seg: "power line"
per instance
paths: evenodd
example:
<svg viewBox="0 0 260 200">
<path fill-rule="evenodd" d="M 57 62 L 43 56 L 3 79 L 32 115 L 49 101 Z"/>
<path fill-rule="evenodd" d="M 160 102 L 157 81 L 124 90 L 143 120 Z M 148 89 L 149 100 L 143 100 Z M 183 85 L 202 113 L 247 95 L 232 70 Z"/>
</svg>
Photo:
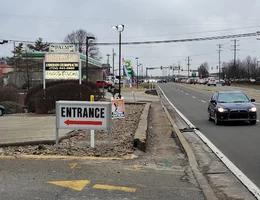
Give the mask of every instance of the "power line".
<svg viewBox="0 0 260 200">
<path fill-rule="evenodd" d="M 255 36 L 260 35 L 260 32 L 259 31 L 255 32 L 242 34 L 238 34 L 228 35 L 209 37 L 205 37 L 195 38 L 185 39 L 167 40 L 148 41 L 134 42 L 123 42 L 120 44 L 125 45 L 135 45 L 148 44 L 152 44 L 171 43 L 186 42 L 201 41 L 214 40 L 223 39 L 236 38 L 247 37 L 251 37 Z M 103 46 L 114 45 L 118 45 L 117 41 L 116 43 L 96 43 L 96 45 Z M 35 41 L 31 41 L 15 40 L 10 40 L 10 39 L 7 41 L 26 43 L 35 43 Z M 61 43 L 55 42 L 51 42 L 49 43 L 58 44 L 70 44 L 72 43 L 59 42 Z M 73 43 L 76 44 L 81 44 L 79 43 Z"/>
</svg>

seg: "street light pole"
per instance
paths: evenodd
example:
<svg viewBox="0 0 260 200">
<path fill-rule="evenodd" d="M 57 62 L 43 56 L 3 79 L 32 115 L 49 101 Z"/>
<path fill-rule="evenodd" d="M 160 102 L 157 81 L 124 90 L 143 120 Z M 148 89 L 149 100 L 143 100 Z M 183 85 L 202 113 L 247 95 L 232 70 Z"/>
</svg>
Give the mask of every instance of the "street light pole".
<svg viewBox="0 0 260 200">
<path fill-rule="evenodd" d="M 112 28 L 116 28 L 119 33 L 119 93 L 118 98 L 121 99 L 121 33 L 122 33 L 124 29 L 124 25 L 122 24 L 118 24 L 120 25 L 112 26 Z"/>
<path fill-rule="evenodd" d="M 137 90 L 138 88 L 138 59 L 140 58 L 137 57 L 135 58 L 137 62 L 137 81 L 136 79 L 137 86 Z"/>
<path fill-rule="evenodd" d="M 94 40 L 95 38 L 96 37 L 88 36 L 86 38 L 86 77 L 87 83 L 89 81 L 88 66 L 88 56 L 89 42 L 90 39 Z"/>
</svg>

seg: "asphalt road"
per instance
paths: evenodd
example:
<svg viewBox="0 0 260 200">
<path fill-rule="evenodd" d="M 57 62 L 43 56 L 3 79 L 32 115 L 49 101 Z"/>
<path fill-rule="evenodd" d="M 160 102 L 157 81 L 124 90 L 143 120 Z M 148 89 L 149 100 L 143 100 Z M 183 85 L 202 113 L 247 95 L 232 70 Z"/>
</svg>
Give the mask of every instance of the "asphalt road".
<svg viewBox="0 0 260 200">
<path fill-rule="evenodd" d="M 183 113 L 190 121 L 192 123 L 223 153 L 246 175 L 260 188 L 260 177 L 259 173 L 260 165 L 260 124 L 258 120 L 257 125 L 249 125 L 245 123 L 230 123 L 219 126 L 217 126 L 212 122 L 208 121 L 207 106 L 210 98 L 214 92 L 194 89 L 188 87 L 184 85 L 172 83 L 165 84 L 159 84 L 169 99 L 179 111 Z M 257 106 L 260 109 L 259 103 Z M 231 88 L 227 89 L 231 91 Z M 237 91 L 240 88 L 236 88 Z"/>
</svg>

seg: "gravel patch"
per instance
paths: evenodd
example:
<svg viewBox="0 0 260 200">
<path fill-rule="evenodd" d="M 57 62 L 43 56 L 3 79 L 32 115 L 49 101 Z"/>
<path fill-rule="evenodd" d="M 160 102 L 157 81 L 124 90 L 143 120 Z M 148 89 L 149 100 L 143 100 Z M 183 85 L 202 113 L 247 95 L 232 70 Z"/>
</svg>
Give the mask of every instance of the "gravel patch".
<svg viewBox="0 0 260 200">
<path fill-rule="evenodd" d="M 95 148 L 90 147 L 90 130 L 80 130 L 76 132 L 73 136 L 68 139 L 61 141 L 58 148 L 52 145 L 44 145 L 24 146 L 8 147 L 0 148 L 0 155 L 17 155 L 15 156 L 24 155 L 47 155 L 80 156 L 85 156 L 108 157 L 122 157 L 128 154 L 133 153 L 134 149 L 133 145 L 135 132 L 138 126 L 140 117 L 143 111 L 145 104 L 125 104 L 126 115 L 124 119 L 112 119 L 112 144 L 113 145 L 109 146 L 109 137 L 107 131 L 95 131 Z"/>
</svg>

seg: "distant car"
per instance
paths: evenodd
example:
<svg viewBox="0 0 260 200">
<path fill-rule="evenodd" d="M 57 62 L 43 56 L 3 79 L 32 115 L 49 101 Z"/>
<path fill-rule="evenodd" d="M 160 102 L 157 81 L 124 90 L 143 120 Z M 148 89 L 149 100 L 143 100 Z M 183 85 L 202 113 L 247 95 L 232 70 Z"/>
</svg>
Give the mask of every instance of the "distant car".
<svg viewBox="0 0 260 200">
<path fill-rule="evenodd" d="M 0 116 L 2 116 L 5 110 L 4 106 L 0 105 Z"/>
<path fill-rule="evenodd" d="M 109 81 L 105 81 L 99 80 L 101 81 L 96 81 L 96 86 L 99 88 L 103 88 L 103 85 L 105 89 L 109 89 L 110 90 L 115 87 L 113 82 Z"/>
<path fill-rule="evenodd" d="M 216 86 L 216 80 L 212 78 L 209 78 L 207 84 L 209 86 L 214 85 L 212 86 Z"/>
<path fill-rule="evenodd" d="M 231 81 L 227 80 L 225 80 L 222 82 L 222 86 L 231 86 Z"/>
<path fill-rule="evenodd" d="M 255 105 L 251 102 L 255 102 L 255 99 L 249 99 L 243 92 L 237 91 L 223 91 L 219 92 L 216 92 L 212 97 L 209 102 L 208 109 L 208 116 L 209 121 L 214 120 L 215 124 L 217 125 L 221 123 L 223 121 L 249 121 L 251 125 L 252 124 L 256 124 L 257 120 L 257 109 Z"/>
</svg>

